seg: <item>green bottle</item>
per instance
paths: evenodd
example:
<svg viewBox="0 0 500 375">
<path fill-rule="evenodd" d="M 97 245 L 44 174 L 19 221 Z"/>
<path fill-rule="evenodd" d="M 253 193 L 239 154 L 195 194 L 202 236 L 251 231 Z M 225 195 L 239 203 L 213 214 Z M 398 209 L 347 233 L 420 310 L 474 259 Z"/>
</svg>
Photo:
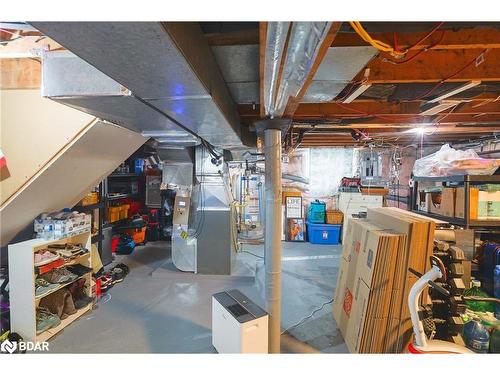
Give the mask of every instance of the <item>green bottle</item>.
<svg viewBox="0 0 500 375">
<path fill-rule="evenodd" d="M 494 312 L 495 310 L 494 303 L 489 302 L 475 301 L 466 301 L 466 305 L 470 310 L 478 312 Z M 480 281 L 476 280 L 471 280 L 472 287 L 464 292 L 464 297 L 470 296 L 483 297 L 490 297 L 487 293 L 481 290 L 481 285 Z"/>
</svg>

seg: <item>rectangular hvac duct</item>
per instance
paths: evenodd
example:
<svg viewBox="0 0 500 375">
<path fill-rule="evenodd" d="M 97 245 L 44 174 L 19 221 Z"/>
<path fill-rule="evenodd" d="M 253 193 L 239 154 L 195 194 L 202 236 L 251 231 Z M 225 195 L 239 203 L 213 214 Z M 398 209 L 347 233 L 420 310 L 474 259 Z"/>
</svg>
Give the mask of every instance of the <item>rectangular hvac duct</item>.
<svg viewBox="0 0 500 375">
<path fill-rule="evenodd" d="M 197 23 L 171 22 L 32 22 L 33 26 L 62 45 L 92 67 L 94 72 L 87 66 L 82 72 L 76 69 L 77 63 L 64 69 L 52 61 L 52 69 L 65 70 L 68 77 L 73 76 L 82 85 L 75 87 L 71 82 L 55 91 L 57 84 L 44 81 L 44 91 L 47 95 L 63 103 L 120 124 L 137 131 L 180 129 L 145 103 L 152 105 L 178 121 L 187 128 L 216 146 L 223 148 L 242 147 L 240 119 L 210 48 Z M 112 79 L 99 82 L 98 78 L 104 75 Z M 95 75 L 89 79 L 92 84 L 82 83 L 90 75 Z M 44 68 L 48 78 L 50 68 Z M 60 89 L 69 89 L 67 93 Z M 45 86 L 51 84 L 51 89 Z"/>
<path fill-rule="evenodd" d="M 331 47 L 321 63 L 303 99 L 303 102 L 328 102 L 334 99 L 354 78 L 377 53 L 376 49 L 370 46 L 362 46 L 360 47 Z"/>
</svg>

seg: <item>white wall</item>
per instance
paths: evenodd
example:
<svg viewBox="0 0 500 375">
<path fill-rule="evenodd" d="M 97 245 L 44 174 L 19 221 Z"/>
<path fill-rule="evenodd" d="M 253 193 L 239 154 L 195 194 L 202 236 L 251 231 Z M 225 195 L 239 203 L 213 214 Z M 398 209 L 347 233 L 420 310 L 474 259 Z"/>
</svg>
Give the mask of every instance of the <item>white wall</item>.
<svg viewBox="0 0 500 375">
<path fill-rule="evenodd" d="M 70 141 L 93 121 L 94 117 L 87 114 L 42 97 L 38 89 L 27 89 L 23 90 L 0 90 L 0 147 L 7 159 L 7 168 L 2 168 L 1 179 L 0 205 L 2 205 L 19 190 Z"/>
</svg>

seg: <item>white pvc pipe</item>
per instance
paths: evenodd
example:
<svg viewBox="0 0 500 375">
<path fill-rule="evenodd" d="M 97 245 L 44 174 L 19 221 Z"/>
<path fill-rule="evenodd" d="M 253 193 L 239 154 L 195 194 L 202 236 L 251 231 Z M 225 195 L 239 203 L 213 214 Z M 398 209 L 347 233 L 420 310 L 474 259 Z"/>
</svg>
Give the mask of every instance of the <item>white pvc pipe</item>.
<svg viewBox="0 0 500 375">
<path fill-rule="evenodd" d="M 415 336 L 415 342 L 416 346 L 421 347 L 427 346 L 427 338 L 426 338 L 422 322 L 419 318 L 418 314 L 419 308 L 419 299 L 422 292 L 428 285 L 428 281 L 433 281 L 443 276 L 440 270 L 437 266 L 433 266 L 430 270 L 419 279 L 416 282 L 411 289 L 408 297 L 408 301 L 411 319 Z"/>
<path fill-rule="evenodd" d="M 277 129 L 267 129 L 265 132 L 265 198 L 266 202 L 265 211 L 266 218 L 265 223 L 265 277 L 266 307 L 269 314 L 269 353 L 280 353 L 281 321 L 281 130 Z"/>
</svg>

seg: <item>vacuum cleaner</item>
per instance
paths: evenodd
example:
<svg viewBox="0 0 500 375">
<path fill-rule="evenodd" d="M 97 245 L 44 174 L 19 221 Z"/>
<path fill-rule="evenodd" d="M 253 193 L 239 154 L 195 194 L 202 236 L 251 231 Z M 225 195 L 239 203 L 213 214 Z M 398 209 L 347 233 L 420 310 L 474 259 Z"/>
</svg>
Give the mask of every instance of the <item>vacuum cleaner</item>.
<svg viewBox="0 0 500 375">
<path fill-rule="evenodd" d="M 423 323 L 419 313 L 419 301 L 422 291 L 429 286 L 446 296 L 449 296 L 449 291 L 433 282 L 438 279 L 442 279 L 446 281 L 447 274 L 443 263 L 437 256 L 431 256 L 430 261 L 432 266 L 430 270 L 423 275 L 411 269 L 409 270 L 421 278 L 412 286 L 408 298 L 409 309 L 414 333 L 414 337 L 408 346 L 408 352 L 414 354 L 473 354 L 474 352 L 463 346 L 450 342 L 442 340 L 428 339 L 425 333 Z"/>
</svg>

